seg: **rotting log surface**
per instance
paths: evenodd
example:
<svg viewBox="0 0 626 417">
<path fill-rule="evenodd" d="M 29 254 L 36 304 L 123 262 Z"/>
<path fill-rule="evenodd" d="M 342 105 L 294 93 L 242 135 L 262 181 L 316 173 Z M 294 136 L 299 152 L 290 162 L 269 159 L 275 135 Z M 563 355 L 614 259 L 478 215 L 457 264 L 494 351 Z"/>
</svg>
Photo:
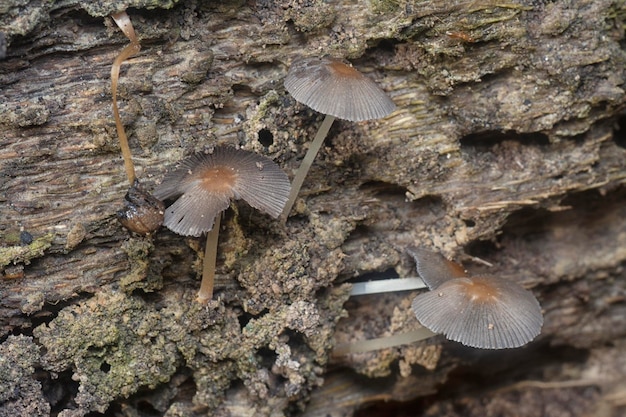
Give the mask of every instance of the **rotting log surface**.
<svg viewBox="0 0 626 417">
<path fill-rule="evenodd" d="M 306 181 L 296 213 L 284 227 L 238 202 L 227 214 L 220 238 L 217 299 L 203 309 L 194 303 L 203 239 L 185 239 L 161 229 L 152 239 L 132 236 L 114 220 L 127 188 L 111 111 L 110 66 L 127 41 L 107 15 L 123 7 L 119 2 L 4 2 L 0 8 L 0 29 L 7 42 L 6 58 L 0 62 L 0 415 L 83 415 L 92 411 L 136 415 L 270 415 L 345 416 L 369 404 L 368 414 L 401 412 L 403 405 L 422 416 L 617 416 L 624 411 L 626 284 L 626 140 L 623 130 L 626 7 L 623 1 L 504 2 L 307 1 L 135 2 L 129 12 L 143 50 L 121 67 L 120 106 L 141 181 L 149 189 L 184 155 L 221 143 L 263 153 L 292 175 L 322 117 L 294 101 L 281 86 L 287 68 L 297 55 L 329 55 L 347 58 L 390 93 L 399 109 L 382 121 L 336 124 Z M 328 358 L 333 343 L 390 334 L 417 326 L 408 309 L 413 293 L 346 300 L 349 287 L 340 283 L 369 272 L 391 271 L 407 277 L 415 273 L 404 248 L 411 243 L 434 248 L 464 263 L 469 270 L 502 275 L 533 288 L 546 313 L 543 334 L 527 348 L 503 352 L 474 351 L 437 339 L 422 344 L 341 358 Z M 381 409 L 379 401 L 399 401 Z"/>
</svg>

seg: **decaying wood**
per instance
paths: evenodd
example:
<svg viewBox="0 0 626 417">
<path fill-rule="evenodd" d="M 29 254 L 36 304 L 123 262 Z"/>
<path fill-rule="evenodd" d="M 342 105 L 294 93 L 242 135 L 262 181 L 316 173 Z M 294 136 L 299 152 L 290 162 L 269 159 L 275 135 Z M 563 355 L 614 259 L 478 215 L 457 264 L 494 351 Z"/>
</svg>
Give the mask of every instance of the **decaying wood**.
<svg viewBox="0 0 626 417">
<path fill-rule="evenodd" d="M 626 301 L 626 144 L 623 119 L 626 54 L 623 48 L 626 7 L 622 1 L 550 2 L 285 1 L 233 2 L 5 2 L 0 8 L 0 37 L 6 40 L 6 56 L 0 62 L 0 403 L 3 414 L 81 416 L 93 411 L 133 415 L 350 415 L 365 406 L 394 399 L 424 416 L 475 415 L 614 416 L 625 408 L 623 381 Z M 216 299 L 203 308 L 192 301 L 199 285 L 203 239 L 185 239 L 162 229 L 150 238 L 131 235 L 114 219 L 127 188 L 111 106 L 111 64 L 128 41 L 108 16 L 128 7 L 142 50 L 121 66 L 118 102 L 140 180 L 150 190 L 182 156 L 219 144 L 236 146 L 271 157 L 292 176 L 323 117 L 292 100 L 281 85 L 289 65 L 297 56 L 329 55 L 348 59 L 389 93 L 399 109 L 383 120 L 361 123 L 337 122 L 313 166 L 292 217 L 284 227 L 241 203 L 228 210 L 220 238 Z M 413 292 L 348 299 L 349 286 L 342 283 L 371 272 L 416 275 L 405 247 L 417 244 L 435 249 L 478 272 L 496 273 L 533 289 L 545 310 L 545 326 L 538 340 L 523 349 L 501 352 L 475 351 L 441 340 L 331 359 L 332 344 L 392 334 L 418 327 L 409 310 Z"/>
</svg>

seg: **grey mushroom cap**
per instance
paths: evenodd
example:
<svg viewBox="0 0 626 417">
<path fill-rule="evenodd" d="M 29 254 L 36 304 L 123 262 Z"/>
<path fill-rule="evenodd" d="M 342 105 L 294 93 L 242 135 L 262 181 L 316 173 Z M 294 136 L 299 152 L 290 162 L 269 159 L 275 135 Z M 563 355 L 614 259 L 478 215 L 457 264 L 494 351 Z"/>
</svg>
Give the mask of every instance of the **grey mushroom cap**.
<svg viewBox="0 0 626 417">
<path fill-rule="evenodd" d="M 450 261 L 440 254 L 429 250 L 417 247 L 412 247 L 407 249 L 407 253 L 413 257 L 416 264 L 416 268 L 418 273 L 426 285 L 432 290 L 438 287 L 445 282 L 451 279 L 456 278 L 467 277 L 466 272 L 462 266 L 454 262 Z"/>
<path fill-rule="evenodd" d="M 420 323 L 431 331 L 444 334 L 447 338 L 475 348 L 494 349 L 515 348 L 530 342 L 539 334 L 543 324 L 543 318 L 540 305 L 532 293 L 514 282 L 500 278 L 478 276 L 480 277 L 450 279 L 433 290 L 416 297 L 412 304 L 413 312 Z"/>
<path fill-rule="evenodd" d="M 372 80 L 349 65 L 339 60 L 327 58 L 306 58 L 295 61 L 290 68 L 284 82 L 285 87 L 290 94 L 298 101 L 321 113 L 341 119 L 352 121 L 360 121 L 378 119 L 386 116 L 395 110 L 396 106 L 383 90 Z"/>
<path fill-rule="evenodd" d="M 229 207 L 231 199 L 242 199 L 255 208 L 275 218 L 279 216 L 287 200 L 290 189 L 289 179 L 279 166 L 268 158 L 258 154 L 225 146 L 218 146 L 210 152 L 197 153 L 183 160 L 178 167 L 167 174 L 153 194 L 161 200 L 178 197 L 174 203 L 165 209 L 164 225 L 176 233 L 187 236 L 198 236 L 212 229 L 217 215 Z"/>
</svg>

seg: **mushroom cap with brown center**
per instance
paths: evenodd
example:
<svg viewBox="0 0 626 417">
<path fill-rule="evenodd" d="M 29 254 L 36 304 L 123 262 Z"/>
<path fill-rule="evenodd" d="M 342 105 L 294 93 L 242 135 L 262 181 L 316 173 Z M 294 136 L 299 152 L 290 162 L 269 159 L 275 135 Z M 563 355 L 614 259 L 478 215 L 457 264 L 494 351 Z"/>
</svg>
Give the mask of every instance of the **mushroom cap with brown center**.
<svg viewBox="0 0 626 417">
<path fill-rule="evenodd" d="M 443 283 L 433 290 L 417 296 L 412 303 L 412 308 L 419 322 L 433 332 L 444 334 L 447 338 L 472 347 L 488 349 L 498 349 L 519 347 L 534 339 L 539 333 L 543 323 L 543 319 L 540 306 L 533 294 L 514 282 L 496 277 L 479 276 L 468 278 L 453 278 Z"/>
<path fill-rule="evenodd" d="M 284 82 L 285 87 L 290 94 L 298 101 L 321 113 L 351 121 L 361 121 L 381 118 L 386 116 L 394 110 L 396 106 L 383 90 L 372 80 L 349 65 L 337 59 L 323 58 L 305 58 L 294 62 L 290 68 Z"/>
<path fill-rule="evenodd" d="M 290 183 L 286 174 L 270 159 L 254 153 L 225 146 L 218 146 L 213 151 L 197 153 L 183 160 L 176 169 L 168 173 L 161 184 L 156 188 L 154 195 L 162 200 L 179 196 L 177 200 L 165 210 L 164 225 L 176 233 L 187 236 L 198 236 L 212 229 L 216 216 L 228 207 L 232 199 L 242 199 L 255 208 L 266 213 L 275 218 L 280 214 L 290 192 Z"/>
</svg>

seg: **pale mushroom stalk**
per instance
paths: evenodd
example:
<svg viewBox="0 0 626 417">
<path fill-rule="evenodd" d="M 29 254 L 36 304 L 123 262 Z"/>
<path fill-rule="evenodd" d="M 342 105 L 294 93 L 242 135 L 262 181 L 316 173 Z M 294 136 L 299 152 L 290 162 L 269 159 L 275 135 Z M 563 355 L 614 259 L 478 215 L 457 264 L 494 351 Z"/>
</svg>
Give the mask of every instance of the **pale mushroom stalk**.
<svg viewBox="0 0 626 417">
<path fill-rule="evenodd" d="M 313 162 L 323 143 L 336 117 L 330 115 L 326 115 L 304 158 L 301 163 L 292 182 L 290 194 L 287 202 L 280 216 L 280 223 L 285 224 L 305 179 L 311 167 Z"/>
<path fill-rule="evenodd" d="M 207 237 L 205 249 L 205 253 L 203 263 L 203 269 L 201 285 L 197 297 L 197 301 L 201 303 L 205 303 L 212 299 L 215 279 L 215 273 L 220 223 L 221 215 L 219 214 L 215 217 L 215 222 L 212 229 L 207 233 Z"/>
<path fill-rule="evenodd" d="M 366 352 L 404 345 L 420 341 L 434 336 L 437 334 L 423 327 L 412 331 L 396 334 L 386 337 L 363 340 L 337 345 L 333 350 L 332 355 L 337 357 L 349 354 Z M 374 294 L 388 292 L 406 291 L 425 288 L 426 286 L 422 279 L 415 277 L 409 277 L 407 278 L 397 278 L 364 282 L 354 283 L 350 296 L 356 296 Z"/>
<path fill-rule="evenodd" d="M 207 232 L 201 287 L 195 300 L 205 304 L 212 298 L 214 286 L 216 257 L 221 213 L 226 210 L 233 199 L 243 199 L 251 206 L 269 215 L 273 218 L 278 218 L 289 194 L 290 185 L 288 176 L 269 158 L 250 152 L 225 146 L 218 146 L 210 151 L 197 153 L 181 161 L 176 168 L 169 172 L 155 190 L 155 196 L 163 200 L 176 197 L 175 201 L 165 209 L 163 224 L 172 231 L 181 235 L 198 237 Z"/>
<path fill-rule="evenodd" d="M 304 58 L 293 62 L 284 81 L 285 89 L 299 102 L 326 116 L 297 172 L 293 182 L 289 199 L 280 217 L 281 223 L 285 224 L 305 177 L 327 134 L 335 118 L 356 122 L 381 118 L 392 112 L 395 108 L 395 104 L 375 82 L 365 76 L 348 64 L 339 60 L 323 58 Z"/>
<path fill-rule="evenodd" d="M 427 287 L 423 280 L 417 277 L 409 277 L 405 278 L 398 278 L 352 283 L 353 287 L 350 293 L 351 296 L 355 296 L 372 294 L 392 292 L 407 291 L 425 288 Z"/>
<path fill-rule="evenodd" d="M 387 337 L 378 338 L 358 341 L 356 342 L 337 345 L 331 354 L 336 357 L 348 354 L 361 353 L 409 344 L 436 336 L 436 334 L 424 327 L 404 333 L 397 334 Z"/>
</svg>

